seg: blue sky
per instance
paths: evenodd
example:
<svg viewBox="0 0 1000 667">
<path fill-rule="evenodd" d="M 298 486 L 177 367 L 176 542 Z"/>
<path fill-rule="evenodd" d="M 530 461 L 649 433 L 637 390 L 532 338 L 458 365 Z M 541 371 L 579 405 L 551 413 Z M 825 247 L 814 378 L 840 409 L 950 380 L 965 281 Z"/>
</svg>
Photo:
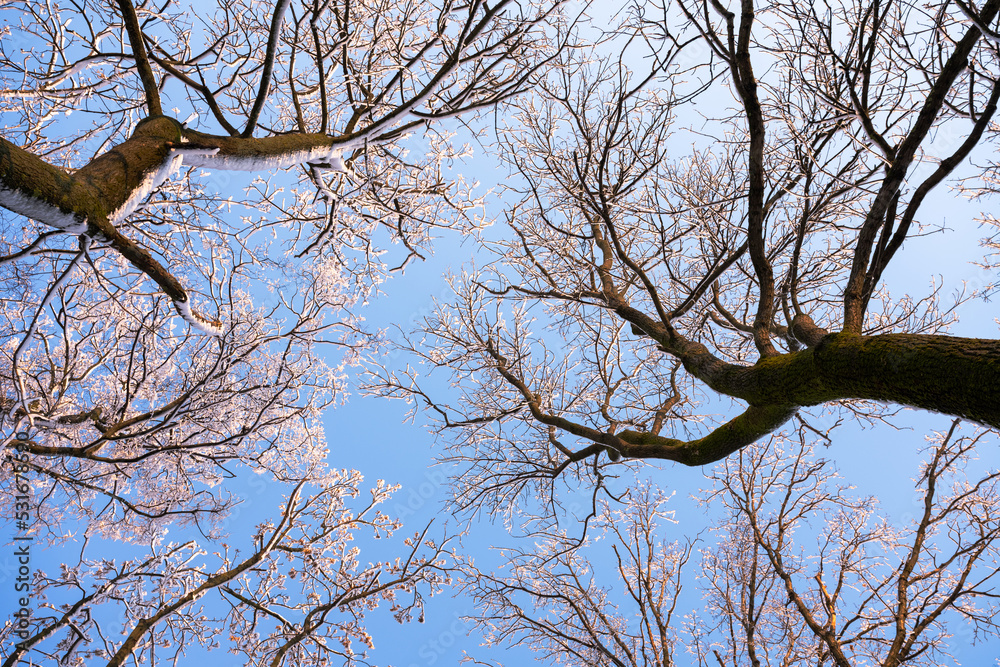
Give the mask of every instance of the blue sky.
<svg viewBox="0 0 1000 667">
<path fill-rule="evenodd" d="M 397 507 L 415 510 L 405 519 L 416 528 L 437 515 L 437 522 L 448 518 L 439 512 L 449 491 L 436 483 L 441 474 L 427 471 L 437 451 L 418 414 L 415 425 L 400 425 L 407 409 L 402 403 L 355 396 L 327 417 L 332 462 L 401 483 Z M 883 514 L 891 523 L 905 522 L 915 515 L 920 501 L 913 487 L 928 432 L 947 429 L 951 417 L 907 409 L 896 421 L 899 427 L 847 425 L 838 429 L 831 446 L 820 454 L 835 461 L 846 482 L 856 486 L 859 493 L 879 497 Z M 958 198 L 942 189 L 922 219 L 928 223 L 943 222 L 957 233 L 911 239 L 885 278 L 894 294 L 908 293 L 917 299 L 932 290 L 931 280 L 942 286 L 943 304 L 964 285 L 975 287 L 989 280 L 989 274 L 968 263 L 979 251 L 980 231 L 972 219 L 981 206 Z M 375 659 L 406 667 L 457 663 L 462 651 L 477 646 L 476 636 L 457 636 L 462 623 L 457 617 L 468 609 L 468 600 L 447 598 L 433 600 L 425 626 L 396 627 L 392 622 L 371 626 L 376 642 Z M 404 274 L 383 286 L 385 292 L 367 312 L 368 323 L 375 327 L 404 326 L 429 312 L 434 298 L 448 298 L 442 275 L 468 262 L 470 248 L 454 235 L 438 245 L 433 258 L 409 266 Z M 670 505 L 677 510 L 678 525 L 669 531 L 693 536 L 705 527 L 705 516 L 689 498 L 707 484 L 702 471 L 664 463 L 650 463 L 643 473 L 677 493 Z M 994 305 L 977 299 L 963 306 L 961 322 L 952 329 L 954 334 L 975 337 L 996 337 Z M 506 537 L 501 529 L 479 523 L 461 543 L 465 552 L 480 554 Z M 963 664 L 984 664 L 1000 655 L 997 644 L 957 650 L 957 656 Z M 480 648 L 473 653 L 478 658 L 492 658 L 508 665 L 525 664 L 532 659 L 527 652 Z M 468 171 L 487 181 L 486 174 L 506 175 L 477 159 Z M 1000 466 L 1000 451 L 983 448 L 983 464 Z M 956 629 L 956 644 L 962 641 L 964 630 L 959 624 Z"/>
<path fill-rule="evenodd" d="M 400 403 L 364 397 L 354 390 L 347 404 L 329 412 L 325 419 L 332 466 L 359 469 L 371 483 L 380 478 L 403 485 L 386 509 L 405 518 L 404 533 L 420 529 L 433 519 L 438 530 L 459 525 L 443 511 L 449 491 L 442 482 L 443 470 L 430 468 L 438 449 L 418 414 L 415 425 L 402 423 L 408 407 Z M 846 479 L 858 486 L 859 491 L 880 496 L 887 518 L 900 522 L 915 509 L 911 478 L 916 476 L 920 445 L 929 429 L 944 429 L 951 419 L 927 413 L 909 413 L 902 421 L 906 428 L 897 430 L 881 426 L 864 429 L 850 426 L 839 430 L 832 446 L 824 454 L 836 461 Z M 511 665 L 530 664 L 531 656 L 523 651 L 506 652 L 499 649 L 477 649 L 480 641 L 460 616 L 470 610 L 469 601 L 446 594 L 429 601 L 426 623 L 399 626 L 386 611 L 370 614 L 368 626 L 376 641 L 373 663 L 409 667 L 457 664 L 463 651 Z M 930 279 L 937 278 L 945 296 L 967 284 L 977 285 L 993 279 L 967 260 L 977 257 L 980 232 L 971 218 L 982 206 L 968 203 L 941 189 L 922 217 L 929 223 L 939 219 L 955 231 L 944 245 L 940 234 L 912 240 L 885 277 L 894 293 L 908 292 L 917 298 L 930 290 Z M 432 258 L 411 265 L 383 286 L 384 294 L 373 301 L 365 314 L 371 328 L 401 327 L 430 312 L 434 298 L 448 298 L 443 274 L 468 262 L 472 249 L 455 233 L 441 239 Z M 677 492 L 678 529 L 692 535 L 701 528 L 703 518 L 686 498 L 706 483 L 701 472 L 667 464 L 653 464 L 647 467 L 649 476 Z M 234 534 L 276 511 L 275 494 L 246 479 L 238 479 L 229 488 L 245 499 L 233 527 Z M 976 300 L 962 308 L 962 320 L 953 330 L 954 334 L 996 338 L 995 305 Z M 488 558 L 489 549 L 509 539 L 502 528 L 479 521 L 461 541 L 462 550 Z M 5 546 L 0 558 L 0 614 L 7 618 L 14 608 L 6 592 L 16 570 L 12 547 Z M 484 189 L 504 180 L 507 174 L 487 159 L 477 158 L 461 169 L 477 175 Z M 56 569 L 67 547 L 47 552 L 32 551 L 32 568 Z M 982 664 L 1000 653 L 994 645 L 960 653 L 964 664 Z M 986 464 L 1000 465 L 998 451 L 994 449 L 981 452 Z M 0 535 L 5 540 L 14 535 L 10 525 L 0 523 Z M 393 554 L 381 552 L 369 558 L 387 558 Z M 490 214 L 499 213 L 495 202 Z"/>
<path fill-rule="evenodd" d="M 419 414 L 414 425 L 402 423 L 408 407 L 399 402 L 364 397 L 354 390 L 347 404 L 330 411 L 325 418 L 332 466 L 359 469 L 371 483 L 379 477 L 402 485 L 387 509 L 405 519 L 404 533 L 419 529 L 434 519 L 436 528 L 459 526 L 443 510 L 449 492 L 442 481 L 444 471 L 430 467 L 437 452 L 432 435 L 422 426 Z M 891 520 L 903 520 L 915 510 L 912 482 L 919 460 L 918 450 L 927 431 L 946 428 L 949 417 L 912 412 L 905 417 L 903 431 L 880 426 L 863 429 L 852 426 L 841 428 L 825 456 L 835 460 L 845 477 L 861 491 L 882 498 L 884 514 Z M 388 613 L 371 613 L 368 624 L 377 644 L 372 663 L 411 667 L 457 664 L 464 651 L 507 664 L 528 664 L 532 657 L 524 651 L 478 648 L 480 640 L 461 616 L 470 610 L 469 601 L 446 594 L 430 600 L 425 624 L 398 625 Z M 970 218 L 978 207 L 941 192 L 936 207 L 923 218 L 931 222 L 936 216 L 957 231 L 943 247 L 940 234 L 908 241 L 904 254 L 886 276 L 892 290 L 919 296 L 929 290 L 932 277 L 944 286 L 944 294 L 960 289 L 963 283 L 989 280 L 989 276 L 967 262 L 977 252 L 978 230 Z M 383 292 L 364 313 L 371 328 L 407 327 L 431 311 L 433 300 L 449 296 L 442 274 L 467 262 L 471 249 L 456 233 L 439 240 L 434 256 L 410 266 L 383 286 Z M 651 464 L 647 469 L 650 477 L 675 491 L 679 525 L 673 529 L 691 535 L 701 530 L 703 517 L 686 498 L 706 483 L 700 471 L 667 464 Z M 235 535 L 276 511 L 275 494 L 246 479 L 236 479 L 229 488 L 245 500 L 232 526 Z M 962 320 L 953 333 L 969 336 L 995 337 L 993 304 L 976 301 L 964 306 Z M 479 521 L 462 540 L 461 549 L 489 561 L 488 550 L 509 540 L 503 529 Z M 54 569 L 62 559 L 62 549 L 39 553 L 36 547 L 32 554 L 32 568 Z M 505 174 L 486 160 L 475 160 L 468 166 L 488 187 L 490 174 L 502 180 Z M 978 664 L 997 655 L 995 645 L 961 652 L 963 664 Z M 0 556 L 0 587 L 7 588 L 15 570 L 10 546 Z M 1000 463 L 996 450 L 982 452 L 985 460 Z M 14 610 L 6 596 L 0 609 L 5 617 Z M 368 557 L 381 559 L 392 554 L 383 552 Z M 11 527 L 4 526 L 4 536 L 11 536 Z"/>
</svg>

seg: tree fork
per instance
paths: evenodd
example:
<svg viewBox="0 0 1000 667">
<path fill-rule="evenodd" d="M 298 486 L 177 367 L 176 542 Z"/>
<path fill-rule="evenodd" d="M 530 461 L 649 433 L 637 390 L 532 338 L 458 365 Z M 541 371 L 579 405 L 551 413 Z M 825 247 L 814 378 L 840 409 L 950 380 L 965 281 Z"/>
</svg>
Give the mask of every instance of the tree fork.
<svg viewBox="0 0 1000 667">
<path fill-rule="evenodd" d="M 622 431 L 620 454 L 638 458 L 662 458 L 690 465 L 702 465 L 714 462 L 774 431 L 794 415 L 798 408 L 842 400 L 869 400 L 893 403 L 961 417 L 1000 429 L 1000 340 L 917 334 L 887 334 L 869 337 L 843 332 L 823 335 L 813 348 L 764 359 L 752 366 L 718 365 L 711 376 L 701 378 L 718 392 L 750 402 L 747 411 L 700 439 L 687 442 L 646 433 Z"/>
</svg>

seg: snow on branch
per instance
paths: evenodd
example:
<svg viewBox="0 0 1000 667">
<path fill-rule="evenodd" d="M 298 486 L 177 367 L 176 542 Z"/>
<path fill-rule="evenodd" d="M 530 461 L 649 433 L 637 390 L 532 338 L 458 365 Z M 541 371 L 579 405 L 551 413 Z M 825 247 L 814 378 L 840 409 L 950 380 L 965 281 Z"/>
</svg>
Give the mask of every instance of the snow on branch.
<svg viewBox="0 0 1000 667">
<path fill-rule="evenodd" d="M 19 189 L 6 188 L 0 182 L 0 206 L 24 216 L 51 226 L 71 234 L 84 234 L 87 230 L 87 219 L 76 212 L 67 212 L 39 197 L 35 197 Z"/>
<path fill-rule="evenodd" d="M 203 334 L 218 337 L 222 335 L 222 329 L 221 322 L 217 321 L 211 321 L 199 314 L 193 311 L 190 305 L 190 300 L 186 301 L 178 301 L 173 301 L 175 309 L 182 319 L 190 325 L 195 330 Z"/>
<path fill-rule="evenodd" d="M 117 225 L 135 211 L 147 196 L 178 171 L 185 162 L 185 157 L 189 165 L 193 156 L 201 157 L 215 155 L 220 149 L 188 148 L 182 146 L 172 147 L 163 162 L 153 169 L 144 174 L 141 183 L 131 192 L 126 200 L 113 212 L 109 216 L 109 220 L 112 224 Z"/>
<path fill-rule="evenodd" d="M 181 144 L 172 146 L 173 150 L 184 152 L 184 164 L 188 166 L 238 171 L 266 171 L 285 168 L 306 163 L 320 163 L 329 169 L 340 172 L 348 171 L 344 161 L 344 154 L 362 146 L 364 141 L 357 138 L 340 140 L 324 135 L 285 135 L 260 139 L 246 138 L 216 137 L 188 131 Z"/>
</svg>

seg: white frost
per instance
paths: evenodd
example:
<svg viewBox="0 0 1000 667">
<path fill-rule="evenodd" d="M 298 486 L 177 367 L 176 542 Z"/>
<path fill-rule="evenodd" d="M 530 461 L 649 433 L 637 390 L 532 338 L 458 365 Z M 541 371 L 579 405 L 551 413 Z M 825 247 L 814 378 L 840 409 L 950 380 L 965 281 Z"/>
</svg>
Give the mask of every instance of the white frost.
<svg viewBox="0 0 1000 667">
<path fill-rule="evenodd" d="M 76 63 L 62 72 L 56 74 L 47 81 L 44 88 L 50 88 L 55 86 L 91 67 L 99 63 L 85 59 Z"/>
<path fill-rule="evenodd" d="M 330 164 L 330 169 L 341 172 L 348 171 L 343 159 L 344 152 L 357 147 L 354 142 L 333 147 L 320 147 L 274 155 L 260 156 L 237 156 L 217 154 L 192 155 L 185 158 L 185 164 L 204 168 L 240 171 L 265 171 L 273 169 L 280 169 L 304 163 L 326 162 Z"/>
<path fill-rule="evenodd" d="M 174 305 L 177 312 L 192 328 L 204 334 L 214 336 L 222 336 L 222 331 L 221 327 L 213 324 L 196 315 L 191 309 L 189 301 L 173 301 Z"/>
<path fill-rule="evenodd" d="M 210 150 L 179 147 L 172 149 L 165 160 L 156 168 L 144 174 L 142 181 L 138 187 L 132 191 L 126 201 L 116 210 L 109 215 L 109 221 L 114 225 L 118 224 L 134 211 L 150 193 L 179 170 L 187 156 L 213 154 L 219 149 Z"/>
<path fill-rule="evenodd" d="M 29 418 L 29 423 L 34 424 L 33 413 L 28 404 L 29 400 L 27 391 L 19 369 L 22 355 L 30 340 L 36 333 L 42 314 L 62 287 L 67 281 L 74 270 L 91 246 L 91 239 L 84 235 L 81 240 L 81 246 L 80 250 L 55 282 L 49 287 L 34 316 L 27 332 L 14 352 L 12 367 L 14 379 L 18 387 L 18 392 L 22 408 Z"/>
<path fill-rule="evenodd" d="M 41 199 L 32 196 L 20 190 L 8 189 L 0 185 L 0 206 L 37 221 L 47 224 L 71 234 L 84 234 L 87 230 L 87 220 L 82 216 L 72 213 L 63 212 L 57 207 Z"/>
<path fill-rule="evenodd" d="M 338 153 L 329 157 L 330 170 L 338 172 L 347 173 L 347 168 L 345 162 L 344 162 L 342 153 Z"/>
</svg>

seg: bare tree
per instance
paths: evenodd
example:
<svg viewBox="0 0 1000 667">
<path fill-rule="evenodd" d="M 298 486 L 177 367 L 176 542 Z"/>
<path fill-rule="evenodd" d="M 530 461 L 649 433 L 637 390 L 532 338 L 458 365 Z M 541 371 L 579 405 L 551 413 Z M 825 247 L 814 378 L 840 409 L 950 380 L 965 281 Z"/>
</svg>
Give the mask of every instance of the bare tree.
<svg viewBox="0 0 1000 667">
<path fill-rule="evenodd" d="M 0 478 L 13 491 L 19 475 L 30 481 L 34 540 L 60 543 L 78 525 L 88 543 L 79 564 L 58 575 L 39 573 L 38 591 L 78 590 L 80 599 L 53 603 L 51 615 L 36 618 L 25 649 L 2 645 L 7 665 L 72 645 L 77 656 L 104 656 L 117 665 L 134 655 L 153 660 L 164 643 L 194 641 L 212 645 L 220 627 L 228 625 L 246 659 L 271 664 L 326 664 L 359 655 L 349 644 L 368 641 L 359 621 L 367 604 L 440 585 L 439 545 L 418 539 L 405 549 L 404 564 L 357 568 L 346 540 L 367 521 L 346 515 L 333 525 L 321 506 L 359 489 L 354 477 L 329 489 L 321 411 L 339 401 L 346 368 L 374 343 L 354 312 L 390 271 L 423 252 L 434 230 L 474 214 L 479 202 L 450 167 L 467 149 L 452 142 L 446 120 L 470 117 L 528 88 L 565 35 L 559 2 L 438 3 L 305 1 L 192 3 L 85 2 L 68 3 L 0 2 L 0 275 L 0 432 L 9 460 Z M 252 546 L 221 548 L 234 499 L 225 481 L 252 472 L 298 491 L 274 525 L 262 527 Z M 129 618 L 124 638 L 85 629 L 86 645 L 73 644 L 80 613 L 90 608 Z M 104 561 L 101 540 L 127 542 L 149 553 L 125 563 Z M 205 620 L 197 601 L 210 592 L 232 608 L 230 614 Z M 295 593 L 286 579 L 289 561 L 308 575 Z M 192 535 L 192 543 L 163 545 L 166 528 Z M 3 516 L 14 516 L 15 492 L 0 500 Z M 367 520 L 382 532 L 395 522 L 381 515 Z M 250 173 L 243 181 L 227 175 L 232 169 Z M 414 604 L 400 602 L 400 619 Z"/>
<path fill-rule="evenodd" d="M 795 419 L 806 425 L 816 413 L 878 419 L 900 406 L 936 411 L 1000 427 L 1000 341 L 947 335 L 958 312 L 940 305 L 938 290 L 921 299 L 890 293 L 881 279 L 908 239 L 932 231 L 936 222 L 920 218 L 930 192 L 953 175 L 970 194 L 989 194 L 995 187 L 994 116 L 1000 93 L 995 25 L 1000 4 L 955 2 L 753 3 L 679 0 L 635 5 L 593 53 L 566 52 L 532 95 L 513 102 L 499 132 L 500 147 L 513 172 L 503 230 L 478 228 L 483 256 L 453 280 L 455 301 L 444 303 L 404 345 L 424 367 L 439 368 L 458 384 L 460 399 L 448 402 L 412 370 L 382 369 L 371 390 L 424 403 L 463 468 L 456 492 L 462 507 L 518 512 L 533 495 L 550 520 L 560 514 L 557 483 L 600 488 L 622 459 L 663 459 L 697 467 L 729 456 Z M 835 417 L 811 427 L 827 433 Z"/>
<path fill-rule="evenodd" d="M 362 477 L 352 470 L 315 478 L 311 489 L 301 482 L 292 491 L 279 518 L 261 523 L 241 548 L 222 542 L 212 555 L 197 541 L 153 545 L 141 558 L 84 557 L 77 564 L 66 563 L 57 575 L 35 577 L 33 595 L 45 602 L 28 623 L 7 624 L 0 633 L 6 657 L 4 667 L 40 659 L 69 665 L 158 663 L 175 663 L 183 656 L 224 646 L 242 663 L 266 665 L 363 665 L 374 640 L 364 628 L 365 612 L 387 601 L 400 622 L 416 614 L 423 618 L 423 594 L 435 594 L 450 579 L 447 546 L 427 538 L 427 530 L 407 539 L 403 557 L 364 564 L 354 540 L 367 530 L 377 537 L 390 537 L 400 524 L 377 509 L 394 489 L 382 483 L 373 491 L 370 503 L 355 509 L 348 502 L 358 495 Z"/>
<path fill-rule="evenodd" d="M 638 489 L 626 504 L 614 506 L 603 501 L 597 526 L 607 532 L 607 539 L 579 549 L 571 540 L 551 538 L 538 549 L 505 551 L 505 564 L 495 573 L 482 572 L 467 563 L 463 573 L 467 588 L 482 615 L 476 619 L 489 643 L 529 647 L 553 664 L 622 665 L 672 665 L 675 652 L 681 648 L 677 638 L 677 627 L 685 610 L 678 607 L 684 569 L 693 553 L 693 545 L 666 541 L 660 536 L 670 519 L 666 496 L 647 485 Z M 608 571 L 617 573 L 617 586 L 610 585 Z"/>
<path fill-rule="evenodd" d="M 641 487 L 621 506 L 604 505 L 599 517 L 604 538 L 568 551 L 554 538 L 542 552 L 513 554 L 499 573 L 489 574 L 467 568 L 469 586 L 479 605 L 479 622 L 493 642 L 528 645 L 556 664 L 632 667 L 694 664 L 707 666 L 878 665 L 952 665 L 951 650 L 1000 635 L 995 587 L 1000 568 L 1000 537 L 998 472 L 985 471 L 970 458 L 989 432 L 959 436 L 957 419 L 946 433 L 935 434 L 917 487 L 920 509 L 912 520 L 890 522 L 880 515 L 878 499 L 859 496 L 841 484 L 831 462 L 817 458 L 804 438 L 796 443 L 775 436 L 740 451 L 715 468 L 701 501 L 717 523 L 693 545 L 664 539 L 665 497 Z M 701 562 L 690 562 L 696 546 Z"/>
</svg>

